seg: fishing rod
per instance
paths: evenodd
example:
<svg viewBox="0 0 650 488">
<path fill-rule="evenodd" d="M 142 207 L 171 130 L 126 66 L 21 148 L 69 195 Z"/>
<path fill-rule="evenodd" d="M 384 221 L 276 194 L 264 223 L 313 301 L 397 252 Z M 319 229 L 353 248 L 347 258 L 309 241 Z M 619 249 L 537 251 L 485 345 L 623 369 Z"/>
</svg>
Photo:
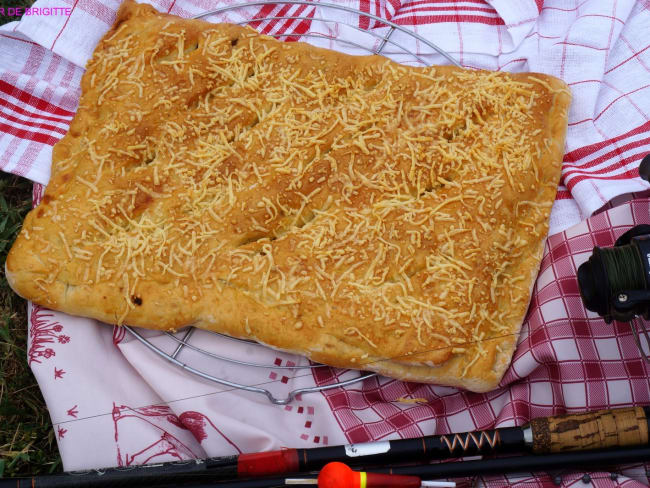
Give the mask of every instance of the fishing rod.
<svg viewBox="0 0 650 488">
<path fill-rule="evenodd" d="M 11 480 L 10 486 L 0 479 L 0 487 L 24 488 L 135 487 L 162 487 L 170 483 L 176 484 L 211 480 L 228 480 L 315 471 L 331 462 L 338 461 L 354 466 L 382 466 L 478 455 L 510 453 L 560 453 L 607 448 L 620 448 L 628 446 L 647 446 L 649 442 L 650 407 L 632 407 L 533 419 L 528 425 L 464 433 L 426 436 L 412 439 L 404 439 L 312 448 L 289 449 L 150 465 L 70 472 L 64 474 Z"/>
<path fill-rule="evenodd" d="M 650 446 L 613 449 L 532 455 L 514 456 L 499 458 L 467 461 L 445 462 L 433 464 L 376 469 L 368 470 L 368 474 L 373 473 L 381 473 L 405 476 L 416 476 L 424 480 L 459 478 L 511 473 L 560 472 L 565 473 L 596 469 L 600 471 L 610 466 L 650 461 Z M 174 481 L 168 481 L 158 486 L 166 488 L 178 487 L 193 488 L 282 488 L 299 486 L 312 487 L 317 484 L 318 474 L 301 475 L 302 484 L 295 483 L 293 477 L 281 477 L 217 481 L 208 478 L 206 472 L 203 479 L 188 483 L 178 483 Z M 21 488 L 31 486 L 27 484 L 18 484 L 11 480 L 0 480 L 0 488 Z M 61 486 L 81 486 L 92 488 L 100 486 L 91 482 L 83 485 L 57 485 Z M 118 487 L 125 486 L 118 482 L 109 486 Z M 145 482 L 137 486 L 150 487 Z M 44 486 L 35 483 L 34 487 Z"/>
<path fill-rule="evenodd" d="M 467 461 L 445 462 L 434 464 L 407 466 L 368 470 L 368 474 L 377 473 L 405 476 L 416 476 L 424 480 L 463 478 L 496 474 L 516 473 L 557 472 L 601 471 L 605 468 L 623 464 L 646 462 L 650 460 L 650 447 L 625 448 L 533 455 L 513 456 L 498 458 Z M 268 488 L 283 487 L 289 484 L 297 486 L 291 482 L 292 478 L 265 479 L 237 481 L 226 484 L 213 483 L 212 488 Z M 314 486 L 313 479 L 318 477 L 314 475 L 305 478 L 305 486 Z"/>
</svg>

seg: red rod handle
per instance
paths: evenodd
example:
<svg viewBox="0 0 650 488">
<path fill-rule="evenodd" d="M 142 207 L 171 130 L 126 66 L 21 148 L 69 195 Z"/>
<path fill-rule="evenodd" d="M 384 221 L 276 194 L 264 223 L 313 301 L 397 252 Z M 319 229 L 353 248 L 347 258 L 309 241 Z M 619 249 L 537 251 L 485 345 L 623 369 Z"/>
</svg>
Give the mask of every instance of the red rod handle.
<svg viewBox="0 0 650 488">
<path fill-rule="evenodd" d="M 281 450 L 257 453 L 245 453 L 238 456 L 238 477 L 253 477 L 295 472 L 299 471 L 299 464 L 298 455 L 296 449 L 285 449 Z"/>
</svg>

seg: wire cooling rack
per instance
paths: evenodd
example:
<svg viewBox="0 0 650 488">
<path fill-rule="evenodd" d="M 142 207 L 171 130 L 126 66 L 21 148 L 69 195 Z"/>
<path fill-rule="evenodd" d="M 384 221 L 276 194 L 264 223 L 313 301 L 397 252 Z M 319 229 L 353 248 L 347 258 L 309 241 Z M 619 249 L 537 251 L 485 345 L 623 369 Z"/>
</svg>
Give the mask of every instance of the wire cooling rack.
<svg viewBox="0 0 650 488">
<path fill-rule="evenodd" d="M 634 340 L 640 352 L 641 357 L 646 363 L 650 364 L 650 334 L 644 322 L 638 315 L 635 319 L 630 322 L 630 327 L 633 333 Z"/>
<path fill-rule="evenodd" d="M 431 65 L 422 56 L 417 54 L 398 41 L 391 39 L 396 31 L 401 33 L 436 52 L 453 65 L 460 66 L 450 55 L 427 39 L 404 27 L 372 14 L 346 6 L 323 2 L 314 2 L 302 0 L 286 0 L 282 1 L 262 1 L 238 2 L 200 14 L 193 18 L 228 15 L 244 8 L 270 6 L 309 6 L 318 8 L 322 16 L 288 15 L 273 15 L 240 21 L 240 25 L 259 25 L 269 21 L 300 21 L 305 20 L 320 22 L 329 27 L 329 31 L 338 33 L 333 35 L 311 32 L 300 34 L 293 33 L 269 34 L 279 39 L 296 38 L 307 41 L 311 39 L 328 40 L 333 48 L 351 48 L 362 51 L 359 54 L 374 54 L 386 56 L 397 61 L 413 63 L 423 66 Z M 260 363 L 213 353 L 190 343 L 190 339 L 197 330 L 191 326 L 175 334 L 167 332 L 164 336 L 166 343 L 163 347 L 157 339 L 156 345 L 144 332 L 134 327 L 123 326 L 130 334 L 157 355 L 185 371 L 222 386 L 264 395 L 272 403 L 278 405 L 286 405 L 295 399 L 299 394 L 317 392 L 346 386 L 376 376 L 376 373 L 368 373 L 343 381 L 339 381 L 323 386 L 293 389 L 284 397 L 279 397 L 268 389 L 258 386 L 250 386 L 224 379 L 207 372 L 199 366 L 180 360 L 181 351 L 191 351 L 211 360 L 235 367 L 292 370 L 310 370 L 327 366 L 319 364 L 299 365 L 281 365 Z M 365 17 L 382 25 L 381 32 L 363 29 L 346 21 L 334 19 L 350 17 L 355 18 Z M 227 340 L 247 344 L 254 348 L 267 348 L 256 343 L 230 337 L 212 332 L 200 331 L 218 336 Z M 372 48 L 348 37 L 353 33 L 362 33 L 366 39 L 372 40 Z M 383 51 L 390 46 L 390 55 Z"/>
</svg>

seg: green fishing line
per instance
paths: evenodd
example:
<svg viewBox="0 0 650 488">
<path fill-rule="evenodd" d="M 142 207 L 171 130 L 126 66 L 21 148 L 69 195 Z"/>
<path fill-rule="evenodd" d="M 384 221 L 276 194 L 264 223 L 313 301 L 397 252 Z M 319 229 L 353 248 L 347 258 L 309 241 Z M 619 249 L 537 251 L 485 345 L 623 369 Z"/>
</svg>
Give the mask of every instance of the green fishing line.
<svg viewBox="0 0 650 488">
<path fill-rule="evenodd" d="M 601 248 L 601 255 L 609 280 L 609 288 L 610 296 L 623 290 L 638 290 L 647 289 L 644 277 L 644 269 L 642 259 L 636 246 L 629 244 L 627 245 L 610 248 Z"/>
</svg>

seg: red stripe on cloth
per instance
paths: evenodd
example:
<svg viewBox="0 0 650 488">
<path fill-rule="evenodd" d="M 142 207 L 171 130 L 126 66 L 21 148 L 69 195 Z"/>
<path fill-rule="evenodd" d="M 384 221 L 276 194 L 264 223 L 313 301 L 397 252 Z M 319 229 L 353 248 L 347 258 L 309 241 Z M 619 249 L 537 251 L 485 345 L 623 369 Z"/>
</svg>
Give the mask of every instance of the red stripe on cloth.
<svg viewBox="0 0 650 488">
<path fill-rule="evenodd" d="M 638 167 L 633 167 L 619 174 L 607 175 L 595 175 L 587 173 L 576 173 L 572 175 L 570 179 L 562 178 L 561 183 L 572 191 L 576 184 L 582 181 L 588 180 L 591 182 L 592 190 L 597 192 L 601 200 L 605 203 L 609 200 L 603 196 L 595 182 L 596 180 L 608 182 L 623 181 L 629 185 L 632 180 L 639 177 Z"/>
<path fill-rule="evenodd" d="M 535 1 L 538 11 L 539 12 L 541 13 L 543 6 L 544 0 L 535 0 Z"/>
<path fill-rule="evenodd" d="M 459 11 L 473 11 L 497 14 L 496 10 L 488 5 L 482 4 L 479 6 L 462 6 L 455 4 L 447 6 L 432 5 L 431 0 L 421 0 L 407 3 L 403 5 L 398 13 L 402 13 L 410 10 L 417 6 L 426 6 L 427 9 L 431 11 L 444 11 L 448 10 Z"/>
<path fill-rule="evenodd" d="M 568 199 L 572 199 L 572 197 L 571 193 L 567 190 L 558 190 L 556 194 L 556 195 L 555 199 L 558 200 Z"/>
<path fill-rule="evenodd" d="M 497 70 L 499 71 L 510 64 L 515 63 L 524 63 L 528 61 L 528 59 L 526 58 L 516 58 L 518 59 L 514 59 L 502 65 L 498 66 L 498 68 Z"/>
<path fill-rule="evenodd" d="M 74 113 L 52 104 L 21 89 L 11 85 L 3 80 L 0 80 L 0 92 L 3 92 L 39 110 L 51 113 L 51 114 L 63 116 L 74 116 Z"/>
<path fill-rule="evenodd" d="M 14 174 L 22 176 L 27 175 L 32 168 L 37 157 L 43 149 L 43 144 L 38 142 L 30 141 L 24 149 L 15 167 L 10 171 Z"/>
<path fill-rule="evenodd" d="M 607 74 L 621 66 L 631 60 L 635 58 L 645 51 L 650 48 L 650 45 L 649 45 L 637 52 L 620 63 L 606 71 L 605 72 L 604 74 Z"/>
<path fill-rule="evenodd" d="M 447 8 L 448 7 L 433 7 L 428 6 L 424 7 L 418 7 L 414 8 L 408 7 L 404 7 L 399 11 L 398 15 L 407 14 L 417 12 L 434 12 L 441 11 L 445 12 L 449 11 L 462 12 L 478 12 L 491 14 L 498 15 L 496 11 L 492 9 L 469 7 L 456 6 Z"/>
<path fill-rule="evenodd" d="M 602 83 L 602 80 L 592 79 L 588 80 L 584 80 L 568 83 L 569 86 L 573 86 L 585 83 Z"/>
<path fill-rule="evenodd" d="M 566 186 L 571 190 L 575 187 L 575 185 L 582 181 L 589 180 L 602 180 L 615 181 L 626 180 L 639 177 L 638 168 L 634 168 L 618 175 L 608 176 L 603 176 L 581 175 L 576 176 L 568 182 L 566 182 Z"/>
<path fill-rule="evenodd" d="M 10 39 L 15 40 L 26 43 L 31 44 L 36 46 L 40 46 L 40 45 L 32 41 L 27 40 L 16 37 L 11 36 L 4 34 L 0 34 L 1 37 L 5 37 Z"/>
<path fill-rule="evenodd" d="M 390 20 L 394 14 L 398 12 L 402 5 L 401 1 L 397 0 L 387 0 L 385 10 L 385 17 Z M 393 9 L 393 13 L 391 14 L 389 10 L 389 4 Z"/>
<path fill-rule="evenodd" d="M 284 22 L 276 32 L 274 32 L 274 35 L 283 34 L 287 32 L 296 21 L 295 19 L 286 19 Z M 300 5 L 297 10 L 288 14 L 288 16 L 293 17 L 297 17 L 301 16 L 302 12 L 307 8 L 307 5 Z M 296 29 L 292 29 L 292 31 Z"/>
<path fill-rule="evenodd" d="M 359 19 L 359 27 L 363 29 L 369 29 L 369 21 L 370 21 L 369 17 L 360 14 Z M 359 5 L 359 10 L 365 13 L 370 13 L 370 4 L 369 0 L 360 0 Z"/>
<path fill-rule="evenodd" d="M 68 100 L 67 104 L 73 102 L 69 95 L 70 91 L 80 92 L 80 88 L 71 88 L 70 85 L 75 73 L 77 67 L 72 63 L 67 63 L 67 68 L 61 80 L 60 85 L 68 88 L 62 100 Z M 79 94 L 77 93 L 73 98 L 78 101 Z"/>
<path fill-rule="evenodd" d="M 108 26 L 112 25 L 116 15 L 116 10 L 108 7 L 107 2 L 100 0 L 85 0 L 79 5 L 79 9 L 87 13 L 106 24 Z"/>
<path fill-rule="evenodd" d="M 400 20 L 397 15 L 392 21 L 399 25 L 418 25 L 430 23 L 458 23 L 462 22 L 477 23 L 489 25 L 505 25 L 503 19 L 495 17 L 491 17 L 467 15 L 439 15 L 435 16 L 425 15 L 412 15 Z"/>
<path fill-rule="evenodd" d="M 576 149 L 566 154 L 564 158 L 564 162 L 575 162 L 588 156 L 612 144 L 627 138 L 650 130 L 650 120 L 640 126 L 625 133 L 601 142 L 596 143 Z M 589 118 L 584 120 L 590 120 Z"/>
<path fill-rule="evenodd" d="M 21 73 L 30 76 L 31 78 L 23 88 L 26 91 L 31 93 L 35 84 L 35 76 L 42 65 L 46 50 L 38 46 L 32 46 L 29 51 L 27 58 L 24 63 Z M 9 82 L 11 81 L 4 78 Z"/>
<path fill-rule="evenodd" d="M 278 35 L 281 39 L 281 34 L 285 33 L 290 25 L 294 22 L 294 19 L 273 19 L 272 21 L 270 20 L 260 32 L 267 35 Z M 273 15 L 279 17 L 290 17 L 297 16 L 297 12 L 288 12 L 294 6 L 287 6 L 280 11 Z M 271 22 L 277 28 L 272 32 L 272 28 Z"/>
<path fill-rule="evenodd" d="M 536 35 L 540 38 L 547 39 L 558 39 L 562 37 L 560 36 L 551 36 L 541 35 L 538 31 L 534 31 L 532 32 L 526 36 L 526 39 L 535 35 Z"/>
<path fill-rule="evenodd" d="M 461 1 L 464 3 L 473 3 L 491 7 L 491 5 L 485 0 L 424 0 L 430 3 L 434 3 L 439 5 L 444 4 L 453 5 L 457 5 Z M 409 5 L 413 2 L 408 2 L 405 6 Z"/>
<path fill-rule="evenodd" d="M 379 1 L 375 1 L 374 4 L 375 9 L 374 14 L 376 16 L 381 18 L 382 17 L 381 8 L 381 2 Z M 376 20 L 373 26 L 373 28 L 383 27 L 383 24 L 379 25 L 377 21 Z"/>
<path fill-rule="evenodd" d="M 312 7 L 311 11 L 307 14 L 306 18 L 301 21 L 294 29 L 294 33 L 298 35 L 295 36 L 287 37 L 284 42 L 297 42 L 300 38 L 300 36 L 308 31 L 311 25 L 311 20 L 313 17 L 316 9 Z"/>
<path fill-rule="evenodd" d="M 57 132 L 63 135 L 66 135 L 67 130 L 48 124 L 40 122 L 29 121 L 20 119 L 11 115 L 0 112 L 0 120 L 4 119 L 9 121 L 39 129 L 47 130 Z"/>
<path fill-rule="evenodd" d="M 596 14 L 586 14 L 584 15 L 580 15 L 580 16 L 576 18 L 574 22 L 578 20 L 578 19 L 590 17 L 596 17 L 607 18 L 611 20 L 617 21 L 624 25 L 624 21 L 616 17 L 606 15 Z"/>
<path fill-rule="evenodd" d="M 8 146 L 2 155 L 2 159 L 0 160 L 0 164 L 3 166 L 7 164 L 14 156 L 14 155 L 20 147 L 22 145 L 19 143 L 14 143 L 17 141 L 12 140 L 13 143 L 8 145 Z M 23 157 L 18 157 L 19 164 L 23 161 Z M 16 138 L 11 138 L 14 139 Z"/>
<path fill-rule="evenodd" d="M 5 107 L 13 112 L 27 117 L 41 119 L 50 121 L 63 123 L 69 125 L 71 120 L 68 117 L 67 119 L 51 116 L 42 115 L 32 112 L 27 111 L 18 106 L 13 104 L 2 98 L 0 98 L 0 107 Z"/>
<path fill-rule="evenodd" d="M 578 125 L 585 122 L 593 121 L 595 119 L 591 118 L 586 118 L 588 119 L 585 119 L 575 122 L 568 123 L 568 126 L 573 126 Z"/>
<path fill-rule="evenodd" d="M 53 50 L 54 46 L 58 40 L 63 31 L 67 25 L 77 5 L 79 0 L 75 0 L 70 12 L 70 15 L 68 15 L 64 23 L 64 24 L 55 38 L 51 46 L 50 45 L 50 50 Z"/>
<path fill-rule="evenodd" d="M 261 8 L 257 14 L 252 17 L 252 21 L 247 24 L 256 29 L 257 29 L 262 22 L 262 20 L 254 20 L 257 19 L 262 19 L 268 17 L 269 15 L 277 6 L 276 4 L 269 4 L 271 5 L 266 5 Z"/>
<path fill-rule="evenodd" d="M 23 129 L 19 129 L 13 126 L 5 124 L 0 121 L 0 132 L 4 132 L 6 133 L 22 139 L 38 142 L 52 146 L 57 143 L 60 138 L 56 138 L 50 135 L 29 131 Z"/>
<path fill-rule="evenodd" d="M 581 168 L 577 168 L 571 169 L 563 173 L 562 178 L 567 179 L 576 175 L 582 175 L 603 178 L 607 178 L 610 176 L 606 173 L 611 173 L 616 171 L 635 161 L 640 162 L 641 160 L 647 153 L 645 150 L 618 160 L 607 166 L 597 170 L 585 170 Z"/>
<path fill-rule="evenodd" d="M 564 8 L 545 6 L 544 5 L 543 10 L 556 10 L 566 12 L 570 12 L 577 11 L 580 7 L 586 3 L 587 3 L 591 0 L 583 0 L 580 4 L 573 8 Z"/>
<path fill-rule="evenodd" d="M 272 29 L 278 24 L 279 20 L 274 18 L 273 20 L 269 20 L 260 32 L 263 34 L 269 34 Z M 286 5 L 277 12 L 271 16 L 276 17 L 285 16 L 292 6 L 290 5 Z"/>
<path fill-rule="evenodd" d="M 176 0 L 173 0 L 170 6 L 167 11 L 167 13 L 170 13 L 176 2 Z"/>
<path fill-rule="evenodd" d="M 565 41 L 561 42 L 555 43 L 561 45 L 566 45 L 578 47 L 582 47 L 597 50 L 603 51 L 607 51 L 610 49 L 607 47 L 597 47 L 591 46 L 584 44 L 572 42 Z"/>
<path fill-rule="evenodd" d="M 621 34 L 620 36 L 620 40 L 624 42 L 630 51 L 635 52 L 638 50 Z M 644 62 L 642 58 L 638 57 L 636 58 L 641 66 L 649 73 L 650 73 L 650 69 L 646 63 Z"/>
<path fill-rule="evenodd" d="M 53 80 L 60 64 L 61 64 L 62 57 L 56 56 L 51 56 L 50 61 L 46 70 L 44 78 L 46 80 Z"/>
<path fill-rule="evenodd" d="M 600 156 L 584 164 L 574 164 L 571 162 L 566 162 L 565 166 L 582 169 L 591 168 L 629 150 L 650 144 L 650 137 L 632 142 L 619 147 Z"/>
</svg>

